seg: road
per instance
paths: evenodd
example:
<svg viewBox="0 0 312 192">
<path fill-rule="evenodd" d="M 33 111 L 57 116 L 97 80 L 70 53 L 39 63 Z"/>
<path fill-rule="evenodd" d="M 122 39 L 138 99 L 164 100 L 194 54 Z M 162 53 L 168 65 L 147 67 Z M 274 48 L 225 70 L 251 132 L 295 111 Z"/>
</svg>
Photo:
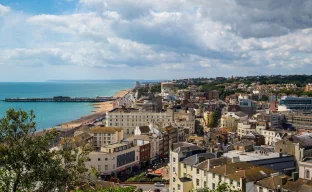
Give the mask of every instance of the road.
<svg viewBox="0 0 312 192">
<path fill-rule="evenodd" d="M 154 185 L 152 184 L 132 184 L 133 186 L 137 186 L 143 189 L 143 192 L 147 192 L 151 191 L 152 192 L 156 189 L 160 189 L 162 191 L 166 191 L 166 192 L 168 191 L 169 192 L 169 185 L 167 185 L 164 187 L 154 187 Z M 165 190 L 163 189 L 167 189 L 167 191 Z"/>
</svg>

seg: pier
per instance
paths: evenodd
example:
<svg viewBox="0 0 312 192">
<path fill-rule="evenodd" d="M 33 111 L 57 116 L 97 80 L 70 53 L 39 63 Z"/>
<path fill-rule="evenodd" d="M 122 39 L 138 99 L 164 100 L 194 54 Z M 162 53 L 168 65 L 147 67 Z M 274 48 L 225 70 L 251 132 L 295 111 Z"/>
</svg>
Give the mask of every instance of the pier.
<svg viewBox="0 0 312 192">
<path fill-rule="evenodd" d="M 4 101 L 9 102 L 103 102 L 116 100 L 112 97 L 94 97 L 96 98 L 88 97 L 74 97 L 60 96 L 56 96 L 52 98 L 5 98 Z"/>
</svg>

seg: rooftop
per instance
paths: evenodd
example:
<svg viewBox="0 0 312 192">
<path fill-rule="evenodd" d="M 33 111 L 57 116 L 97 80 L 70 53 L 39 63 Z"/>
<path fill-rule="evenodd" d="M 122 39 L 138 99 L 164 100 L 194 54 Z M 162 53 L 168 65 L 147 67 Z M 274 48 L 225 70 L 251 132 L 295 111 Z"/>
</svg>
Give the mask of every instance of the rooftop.
<svg viewBox="0 0 312 192">
<path fill-rule="evenodd" d="M 229 178 L 234 180 L 239 181 L 242 177 L 246 178 L 246 182 L 249 182 L 258 181 L 268 177 L 272 174 L 277 172 L 277 171 L 264 167 L 251 167 L 245 170 L 238 171 L 228 175 Z"/>
<path fill-rule="evenodd" d="M 210 170 L 210 172 L 220 175 L 225 175 L 232 174 L 239 170 L 244 170 L 255 166 L 251 164 L 246 162 L 235 162 L 237 163 L 233 163 L 222 165 L 223 166 L 218 166 Z"/>
<path fill-rule="evenodd" d="M 106 134 L 108 133 L 113 134 L 117 132 L 121 132 L 122 130 L 122 128 L 114 127 L 110 127 L 96 126 L 98 127 L 94 127 L 90 129 L 90 133 L 106 133 Z"/>
<path fill-rule="evenodd" d="M 198 154 L 188 157 L 183 160 L 183 163 L 189 165 L 193 166 L 204 161 L 208 159 L 215 158 L 215 155 L 212 153 L 202 153 Z"/>
<path fill-rule="evenodd" d="M 243 152 L 242 151 L 234 150 L 223 154 L 224 157 L 232 158 L 235 157 L 239 157 L 239 160 L 242 161 L 248 162 L 249 161 L 253 161 L 266 159 L 275 158 L 279 158 L 280 156 L 280 154 L 275 152 L 269 152 L 261 153 L 262 151 Z M 282 158 L 290 155 L 282 154 Z"/>
<path fill-rule="evenodd" d="M 287 182 L 287 178 L 288 179 L 286 175 L 278 175 L 276 176 L 271 176 L 258 181 L 256 184 L 263 187 L 270 189 L 277 189 L 279 184 L 280 187 L 281 185 L 282 187 L 282 179 L 286 179 Z"/>
</svg>

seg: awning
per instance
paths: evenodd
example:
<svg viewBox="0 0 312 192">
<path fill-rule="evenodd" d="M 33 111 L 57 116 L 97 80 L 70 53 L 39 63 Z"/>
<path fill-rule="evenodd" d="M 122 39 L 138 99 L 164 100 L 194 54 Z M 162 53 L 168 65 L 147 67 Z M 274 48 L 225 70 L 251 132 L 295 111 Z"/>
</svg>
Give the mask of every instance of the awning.
<svg viewBox="0 0 312 192">
<path fill-rule="evenodd" d="M 157 174 L 161 174 L 162 172 L 162 171 L 158 169 L 159 170 L 157 170 L 153 173 Z"/>
</svg>

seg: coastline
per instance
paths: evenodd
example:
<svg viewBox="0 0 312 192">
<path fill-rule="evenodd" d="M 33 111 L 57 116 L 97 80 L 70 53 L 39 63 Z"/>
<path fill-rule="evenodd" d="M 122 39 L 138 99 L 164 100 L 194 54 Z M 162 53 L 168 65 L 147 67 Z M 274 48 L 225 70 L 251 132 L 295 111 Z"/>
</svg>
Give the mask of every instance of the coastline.
<svg viewBox="0 0 312 192">
<path fill-rule="evenodd" d="M 80 117 L 80 118 L 69 122 L 61 123 L 60 125 L 62 130 L 69 130 L 75 128 L 84 124 L 88 124 L 93 122 L 93 121 L 106 115 L 106 112 L 109 111 L 113 110 L 117 106 L 113 103 L 116 103 L 116 101 L 105 101 L 107 102 L 103 102 L 91 104 L 94 108 L 94 109 L 91 114 L 84 116 Z M 126 96 L 130 91 L 132 89 L 124 89 L 119 91 L 113 96 L 113 97 L 117 99 L 117 100 L 122 98 Z"/>
</svg>

